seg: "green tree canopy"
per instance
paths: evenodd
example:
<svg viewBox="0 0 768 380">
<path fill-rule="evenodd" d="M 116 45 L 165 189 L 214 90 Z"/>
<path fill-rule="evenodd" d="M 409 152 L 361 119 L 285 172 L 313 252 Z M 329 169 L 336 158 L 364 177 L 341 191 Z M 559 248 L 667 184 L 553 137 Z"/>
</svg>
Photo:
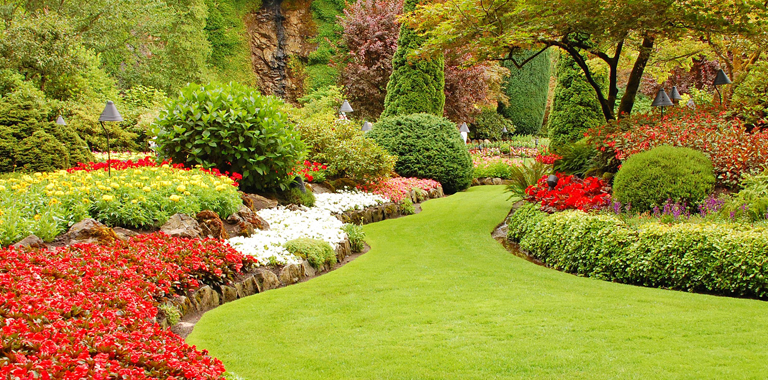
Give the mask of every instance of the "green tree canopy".
<svg viewBox="0 0 768 380">
<path fill-rule="evenodd" d="M 654 50 L 661 41 L 681 39 L 685 36 L 735 32 L 745 35 L 757 33 L 766 21 L 766 4 L 755 0 L 700 0 L 694 1 L 662 0 L 625 0 L 611 1 L 585 0 L 449 0 L 423 6 L 407 17 L 407 24 L 423 32 L 426 39 L 419 52 L 425 55 L 441 53 L 449 48 L 460 47 L 475 54 L 477 60 L 513 58 L 518 51 L 534 48 L 543 51 L 550 47 L 557 47 L 570 54 L 585 74 L 601 106 L 605 120 L 615 119 L 615 108 L 619 92 L 618 85 L 619 63 L 627 50 L 633 50 L 634 61 L 618 111 L 618 115 L 631 113 L 644 70 Z M 587 63 L 587 58 L 597 58 L 609 67 L 609 82 L 607 94 L 603 94 L 591 68 Z M 526 61 L 516 62 L 516 65 L 523 65 Z"/>
</svg>

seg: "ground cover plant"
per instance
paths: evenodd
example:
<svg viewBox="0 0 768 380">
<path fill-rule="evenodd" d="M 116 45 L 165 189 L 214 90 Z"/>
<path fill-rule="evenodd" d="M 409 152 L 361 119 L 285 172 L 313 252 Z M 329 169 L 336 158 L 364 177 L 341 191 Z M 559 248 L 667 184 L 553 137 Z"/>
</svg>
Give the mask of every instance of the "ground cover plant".
<svg viewBox="0 0 768 380">
<path fill-rule="evenodd" d="M 572 175 L 565 175 L 557 173 L 558 182 L 554 189 L 550 189 L 547 183 L 548 175 L 542 176 L 537 182 L 535 186 L 528 187 L 525 191 L 527 201 L 537 204 L 541 210 L 552 212 L 570 209 L 576 209 L 584 211 L 597 210 L 607 206 L 610 202 L 611 198 L 610 186 L 602 180 L 594 177 L 589 177 L 582 179 Z"/>
<path fill-rule="evenodd" d="M 510 254 L 489 235 L 506 216 L 512 204 L 500 186 L 483 186 L 422 204 L 422 212 L 414 216 L 365 225 L 366 239 L 372 250 L 338 270 L 304 283 L 231 302 L 205 314 L 187 340 L 222 360 L 230 372 L 247 379 L 343 378 L 452 378 L 473 379 L 506 378 L 610 378 L 618 376 L 657 379 L 705 377 L 718 378 L 755 378 L 768 371 L 768 354 L 761 348 L 768 338 L 767 303 L 754 300 L 719 297 L 630 286 L 580 277 L 538 266 Z M 547 238 L 555 241 L 562 231 Z"/>
<path fill-rule="evenodd" d="M 523 160 L 517 159 L 511 159 L 506 157 L 494 156 L 472 155 L 473 161 L 473 178 L 495 178 L 510 179 L 512 175 L 512 167 L 523 165 Z"/>
<path fill-rule="evenodd" d="M 400 202 L 406 198 L 412 189 L 419 189 L 426 192 L 442 187 L 440 183 L 434 180 L 409 177 L 393 177 L 371 184 L 358 186 L 359 188 L 381 196 L 394 202 Z"/>
<path fill-rule="evenodd" d="M 9 245 L 33 233 L 45 241 L 50 241 L 75 223 L 85 218 L 92 217 L 108 225 L 138 228 L 150 228 L 160 226 L 175 213 L 194 215 L 203 210 L 212 210 L 224 219 L 235 212 L 242 203 L 237 190 L 237 174 L 220 173 L 216 170 L 190 169 L 144 159 L 137 162 L 110 162 L 111 176 L 106 163 L 89 163 L 70 170 L 46 173 L 7 175 L 0 179 L 0 244 Z"/>
<path fill-rule="evenodd" d="M 220 361 L 185 343 L 182 338 L 152 321 L 158 312 L 157 302 L 186 290 L 192 290 L 202 285 L 216 286 L 230 283 L 236 274 L 253 265 L 254 260 L 238 253 L 222 242 L 213 240 L 171 238 L 160 233 L 137 237 L 108 246 L 81 244 L 53 250 L 26 250 L 9 247 L 0 250 L 0 377 L 24 379 L 114 378 L 151 379 L 168 378 L 223 379 L 224 367 Z"/>
</svg>

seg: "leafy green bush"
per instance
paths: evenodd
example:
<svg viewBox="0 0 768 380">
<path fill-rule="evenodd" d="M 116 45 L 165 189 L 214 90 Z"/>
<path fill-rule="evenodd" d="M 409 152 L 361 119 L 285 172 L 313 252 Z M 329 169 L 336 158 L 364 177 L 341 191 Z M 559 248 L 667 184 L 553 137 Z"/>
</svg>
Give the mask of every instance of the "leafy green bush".
<svg viewBox="0 0 768 380">
<path fill-rule="evenodd" d="M 352 252 L 360 252 L 364 249 L 364 245 L 365 233 L 362 225 L 347 223 L 349 224 L 344 224 L 342 228 L 347 235 L 349 239 L 351 247 Z"/>
<path fill-rule="evenodd" d="M 500 140 L 503 136 L 502 130 L 506 127 L 508 133 L 511 134 L 515 132 L 515 126 L 512 122 L 505 118 L 494 109 L 490 108 L 484 108 L 475 118 L 475 120 L 470 129 L 469 137 L 472 139 L 479 139 Z"/>
<path fill-rule="evenodd" d="M 555 89 L 552 108 L 547 127 L 553 149 L 567 143 L 579 140 L 588 129 L 601 125 L 605 120 L 599 104 L 595 97 L 594 89 L 589 85 L 584 74 L 570 55 L 562 54 L 558 63 L 557 85 Z"/>
<path fill-rule="evenodd" d="M 302 192 L 299 188 L 291 187 L 286 194 L 286 200 L 288 204 L 303 205 L 309 207 L 314 207 L 316 199 L 314 195 L 311 191 L 306 191 Z"/>
<path fill-rule="evenodd" d="M 329 243 L 319 239 L 303 238 L 299 238 L 286 242 L 284 246 L 290 253 L 305 259 L 315 268 L 322 268 L 327 264 L 331 266 L 337 263 L 336 253 Z"/>
<path fill-rule="evenodd" d="M 576 175 L 582 177 L 586 177 L 593 165 L 593 159 L 597 153 L 595 147 L 588 143 L 585 138 L 581 140 L 563 145 L 557 148 L 556 153 L 563 158 L 556 161 L 553 166 L 555 171 L 572 175 Z"/>
<path fill-rule="evenodd" d="M 373 140 L 365 138 L 365 133 L 361 131 L 360 125 L 350 121 L 338 120 L 337 111 L 341 103 L 341 90 L 337 87 L 331 87 L 322 91 L 318 91 L 301 99 L 304 104 L 303 108 L 290 110 L 292 119 L 295 120 L 303 141 L 307 144 L 309 150 L 308 160 L 327 164 L 327 177 L 332 179 L 345 177 L 360 182 L 370 182 L 390 174 L 394 168 L 396 157 L 389 154 Z"/>
<path fill-rule="evenodd" d="M 764 220 L 768 219 L 768 167 L 762 173 L 754 175 L 746 175 L 742 181 L 742 189 L 736 194 L 725 205 L 723 209 L 724 213 L 729 215 L 733 213 L 734 217 L 755 221 Z"/>
<path fill-rule="evenodd" d="M 711 161 L 699 151 L 688 148 L 665 146 L 660 146 L 649 151 L 638 153 L 629 157 L 615 176 L 614 183 L 614 197 L 623 204 L 631 204 L 634 209 L 640 211 L 645 211 L 654 206 L 660 206 L 669 199 L 681 202 L 686 202 L 690 205 L 698 204 L 711 192 L 715 183 L 715 178 Z"/>
<path fill-rule="evenodd" d="M 473 166 L 471 157 L 453 122 L 444 118 L 428 114 L 412 114 L 381 119 L 367 135 L 392 154 L 399 156 L 394 170 L 401 176 L 433 179 L 441 183 L 446 193 L 452 193 L 463 190 L 469 187 L 471 183 Z"/>
<path fill-rule="evenodd" d="M 401 203 L 400 201 L 401 211 L 402 215 L 411 215 L 415 214 L 415 207 L 411 199 L 406 198 Z"/>
<path fill-rule="evenodd" d="M 179 97 L 168 102 L 166 107 L 160 114 L 155 123 L 159 130 L 157 141 L 161 156 L 170 158 L 176 163 L 191 165 L 202 165 L 207 168 L 215 167 L 222 171 L 242 173 L 241 188 L 246 191 L 258 191 L 277 188 L 285 189 L 293 178 L 288 175 L 304 155 L 306 149 L 297 131 L 289 124 L 286 116 L 279 110 L 283 103 L 278 98 L 263 96 L 253 89 L 236 83 L 223 84 L 212 83 L 207 85 L 190 84 L 180 91 Z"/>
<path fill-rule="evenodd" d="M 504 61 L 504 67 L 510 70 L 510 74 L 503 83 L 503 92 L 508 98 L 508 104 L 499 103 L 498 112 L 516 125 L 518 134 L 538 134 L 542 126 L 546 109 L 549 90 L 550 74 L 550 49 L 547 50 L 529 62 L 519 69 L 510 61 Z M 515 57 L 519 64 L 535 52 L 527 51 Z"/>
<path fill-rule="evenodd" d="M 548 215 L 538 210 L 538 204 L 526 204 L 517 210 L 507 221 L 509 239 L 519 242 L 522 249 L 551 267 L 568 272 L 615 282 L 690 291 L 762 298 L 768 297 L 768 267 L 764 265 L 768 258 L 768 229 L 760 227 L 746 229 L 716 224 L 675 224 L 647 223 L 638 229 L 632 229 L 615 216 L 594 214 L 573 210 Z"/>
</svg>

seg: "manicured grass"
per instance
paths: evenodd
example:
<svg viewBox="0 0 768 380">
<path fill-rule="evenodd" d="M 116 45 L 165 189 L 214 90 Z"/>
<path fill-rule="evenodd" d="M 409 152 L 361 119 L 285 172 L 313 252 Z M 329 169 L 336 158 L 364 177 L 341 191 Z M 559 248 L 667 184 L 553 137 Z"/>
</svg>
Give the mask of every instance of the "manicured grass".
<svg viewBox="0 0 768 380">
<path fill-rule="evenodd" d="M 574 276 L 540 267 L 507 253 L 489 234 L 511 208 L 502 186 L 482 186 L 442 199 L 427 201 L 418 215 L 365 226 L 372 250 L 339 270 L 301 284 L 267 292 L 219 307 L 205 315 L 187 340 L 222 360 L 230 372 L 249 379 L 488 379 L 511 378 L 684 379 L 764 378 L 768 370 L 768 303 L 629 286 Z"/>
</svg>

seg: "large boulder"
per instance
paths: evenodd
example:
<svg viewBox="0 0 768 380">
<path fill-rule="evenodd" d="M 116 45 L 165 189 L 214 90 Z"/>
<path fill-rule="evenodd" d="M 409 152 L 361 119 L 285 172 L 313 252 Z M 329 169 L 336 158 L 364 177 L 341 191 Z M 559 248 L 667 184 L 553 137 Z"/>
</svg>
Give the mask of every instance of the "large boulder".
<svg viewBox="0 0 768 380">
<path fill-rule="evenodd" d="M 290 285 L 298 282 L 302 277 L 302 272 L 300 267 L 294 264 L 290 264 L 283 267 L 280 271 L 278 277 L 281 282 L 286 285 Z"/>
<path fill-rule="evenodd" d="M 109 244 L 114 243 L 119 238 L 112 229 L 97 221 L 95 219 L 87 218 L 73 225 L 63 237 L 68 245 L 79 243 L 86 243 Z"/>
<path fill-rule="evenodd" d="M 204 210 L 195 215 L 200 226 L 203 236 L 211 237 L 217 239 L 228 239 L 229 237 L 222 221 L 216 212 L 209 210 Z"/>
<path fill-rule="evenodd" d="M 28 236 L 20 241 L 12 245 L 13 247 L 20 248 L 26 248 L 41 249 L 46 248 L 44 241 L 40 238 L 33 234 Z"/>
<path fill-rule="evenodd" d="M 249 208 L 244 205 L 241 205 L 238 211 L 234 213 L 227 219 L 227 223 L 239 226 L 238 236 L 249 236 L 253 233 L 255 229 L 267 230 L 269 229 L 269 225 L 264 219 L 260 217 Z"/>
<path fill-rule="evenodd" d="M 273 289 L 280 287 L 280 282 L 277 275 L 266 269 L 258 271 L 253 275 L 259 287 L 262 291 Z"/>
<path fill-rule="evenodd" d="M 199 238 L 202 234 L 202 230 L 198 222 L 193 218 L 184 214 L 176 213 L 161 227 L 161 231 L 166 234 L 173 237 L 194 238 Z"/>
<path fill-rule="evenodd" d="M 258 211 L 264 209 L 273 208 L 277 206 L 278 202 L 275 200 L 269 199 L 259 195 L 253 194 L 241 193 L 241 198 L 244 204 L 249 208 L 254 211 Z"/>
</svg>

